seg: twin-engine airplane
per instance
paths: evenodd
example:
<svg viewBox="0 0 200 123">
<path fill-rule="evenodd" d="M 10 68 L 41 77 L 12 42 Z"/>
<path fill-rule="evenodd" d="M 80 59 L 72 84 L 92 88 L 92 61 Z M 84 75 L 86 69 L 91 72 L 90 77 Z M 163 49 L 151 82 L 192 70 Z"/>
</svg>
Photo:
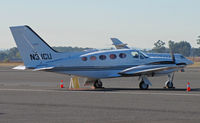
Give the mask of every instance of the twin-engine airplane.
<svg viewBox="0 0 200 123">
<path fill-rule="evenodd" d="M 128 77 L 139 76 L 140 81 L 139 85 L 140 89 L 148 89 L 149 85 L 152 85 L 148 78 L 149 77 L 153 77 L 163 75 L 168 75 L 168 79 L 169 78 L 165 84 L 165 86 L 169 88 L 173 88 L 173 82 L 174 72 L 175 72 L 189 64 L 192 64 L 192 61 L 186 60 L 187 62 L 179 60 L 177 61 L 172 53 L 172 58 L 162 58 L 150 57 L 144 53 L 138 50 L 126 49 L 120 49 L 101 51 L 86 51 L 74 53 L 64 53 L 58 52 L 53 49 L 28 26 L 17 26 L 13 27 L 10 27 L 13 36 L 25 66 L 19 66 L 14 69 L 32 69 L 35 71 L 44 70 L 42 71 L 54 72 L 64 74 L 79 76 L 87 78 L 87 83 L 93 83 L 94 87 L 98 88 L 102 88 L 102 83 L 100 79 L 107 78 L 124 77 Z"/>
</svg>

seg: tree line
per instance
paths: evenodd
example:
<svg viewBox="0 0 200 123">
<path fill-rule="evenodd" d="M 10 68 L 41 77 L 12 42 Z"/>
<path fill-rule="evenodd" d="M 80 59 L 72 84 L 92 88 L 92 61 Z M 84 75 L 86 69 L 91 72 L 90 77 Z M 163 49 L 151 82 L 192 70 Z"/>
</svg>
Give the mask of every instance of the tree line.
<svg viewBox="0 0 200 123">
<path fill-rule="evenodd" d="M 166 47 L 166 43 L 164 41 L 160 40 L 159 40 L 154 43 L 154 47 L 150 50 L 148 51 L 144 50 L 147 52 L 156 53 L 170 53 L 171 49 L 174 53 L 179 53 L 187 57 L 191 56 L 193 57 L 200 56 L 200 47 L 198 48 L 192 48 L 189 42 L 185 41 L 176 42 L 171 40 L 169 41 L 168 42 L 168 47 Z M 1 51 L 0 52 L 0 62 L 6 62 L 13 61 L 17 62 L 18 61 L 22 61 L 21 58 L 20 54 L 17 48 L 15 47 L 12 48 L 7 50 Z M 93 48 L 89 48 L 73 47 L 54 47 L 52 48 L 59 52 L 75 52 L 87 50 Z M 197 44 L 199 44 L 200 46 L 200 36 L 198 36 L 197 40 Z"/>
<path fill-rule="evenodd" d="M 185 41 L 176 42 L 171 40 L 169 41 L 168 42 L 168 49 L 165 45 L 167 44 L 164 41 L 160 40 L 158 40 L 158 41 L 154 43 L 154 45 L 153 49 L 148 52 L 159 53 L 170 53 L 170 51 L 173 51 L 173 53 L 178 53 L 183 55 L 187 57 L 191 56 L 193 57 L 200 56 L 200 48 L 192 48 L 189 42 Z M 197 38 L 197 44 L 200 44 L 200 35 L 198 40 Z"/>
<path fill-rule="evenodd" d="M 20 54 L 17 48 L 15 47 L 12 48 L 7 50 L 0 51 L 0 62 L 6 62 L 13 61 L 18 62 L 22 61 L 21 58 Z M 92 48 L 88 48 L 74 47 L 52 47 L 53 49 L 59 52 L 77 52 L 87 50 Z"/>
</svg>

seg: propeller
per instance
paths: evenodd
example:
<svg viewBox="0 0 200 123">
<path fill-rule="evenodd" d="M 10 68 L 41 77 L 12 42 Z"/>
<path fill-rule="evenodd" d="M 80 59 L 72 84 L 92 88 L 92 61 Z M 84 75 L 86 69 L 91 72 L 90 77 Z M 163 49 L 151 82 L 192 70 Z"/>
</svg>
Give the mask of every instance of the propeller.
<svg viewBox="0 0 200 123">
<path fill-rule="evenodd" d="M 176 62 L 174 53 L 172 49 L 173 48 L 170 48 L 170 52 L 173 64 L 174 63 L 175 65 Z"/>
</svg>

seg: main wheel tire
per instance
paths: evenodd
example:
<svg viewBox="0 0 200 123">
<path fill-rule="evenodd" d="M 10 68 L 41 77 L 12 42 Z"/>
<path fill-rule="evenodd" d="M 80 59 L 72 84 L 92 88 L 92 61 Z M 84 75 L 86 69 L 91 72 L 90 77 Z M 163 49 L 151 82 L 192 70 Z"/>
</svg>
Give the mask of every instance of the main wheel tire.
<svg viewBox="0 0 200 123">
<path fill-rule="evenodd" d="M 100 80 L 96 80 L 94 83 L 94 87 L 97 88 L 102 88 L 103 84 Z"/>
<path fill-rule="evenodd" d="M 165 84 L 166 88 L 173 88 L 174 86 L 173 87 L 173 82 L 167 81 Z"/>
<path fill-rule="evenodd" d="M 140 89 L 143 90 L 147 90 L 149 86 L 148 84 L 147 84 L 143 81 L 141 81 L 139 85 Z"/>
</svg>

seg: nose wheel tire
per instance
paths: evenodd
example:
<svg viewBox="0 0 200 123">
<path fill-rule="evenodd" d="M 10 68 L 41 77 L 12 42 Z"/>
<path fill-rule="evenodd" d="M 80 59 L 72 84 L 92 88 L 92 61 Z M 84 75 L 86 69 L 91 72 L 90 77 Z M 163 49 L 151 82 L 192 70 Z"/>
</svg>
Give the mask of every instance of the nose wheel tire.
<svg viewBox="0 0 200 123">
<path fill-rule="evenodd" d="M 100 80 L 96 80 L 94 83 L 94 87 L 97 88 L 102 88 L 103 84 Z"/>
<path fill-rule="evenodd" d="M 147 90 L 149 86 L 148 84 L 147 84 L 143 81 L 141 81 L 139 85 L 140 89 L 143 90 Z"/>
<path fill-rule="evenodd" d="M 165 87 L 168 88 L 174 88 L 173 83 L 173 82 L 168 81 L 165 83 Z"/>
</svg>

